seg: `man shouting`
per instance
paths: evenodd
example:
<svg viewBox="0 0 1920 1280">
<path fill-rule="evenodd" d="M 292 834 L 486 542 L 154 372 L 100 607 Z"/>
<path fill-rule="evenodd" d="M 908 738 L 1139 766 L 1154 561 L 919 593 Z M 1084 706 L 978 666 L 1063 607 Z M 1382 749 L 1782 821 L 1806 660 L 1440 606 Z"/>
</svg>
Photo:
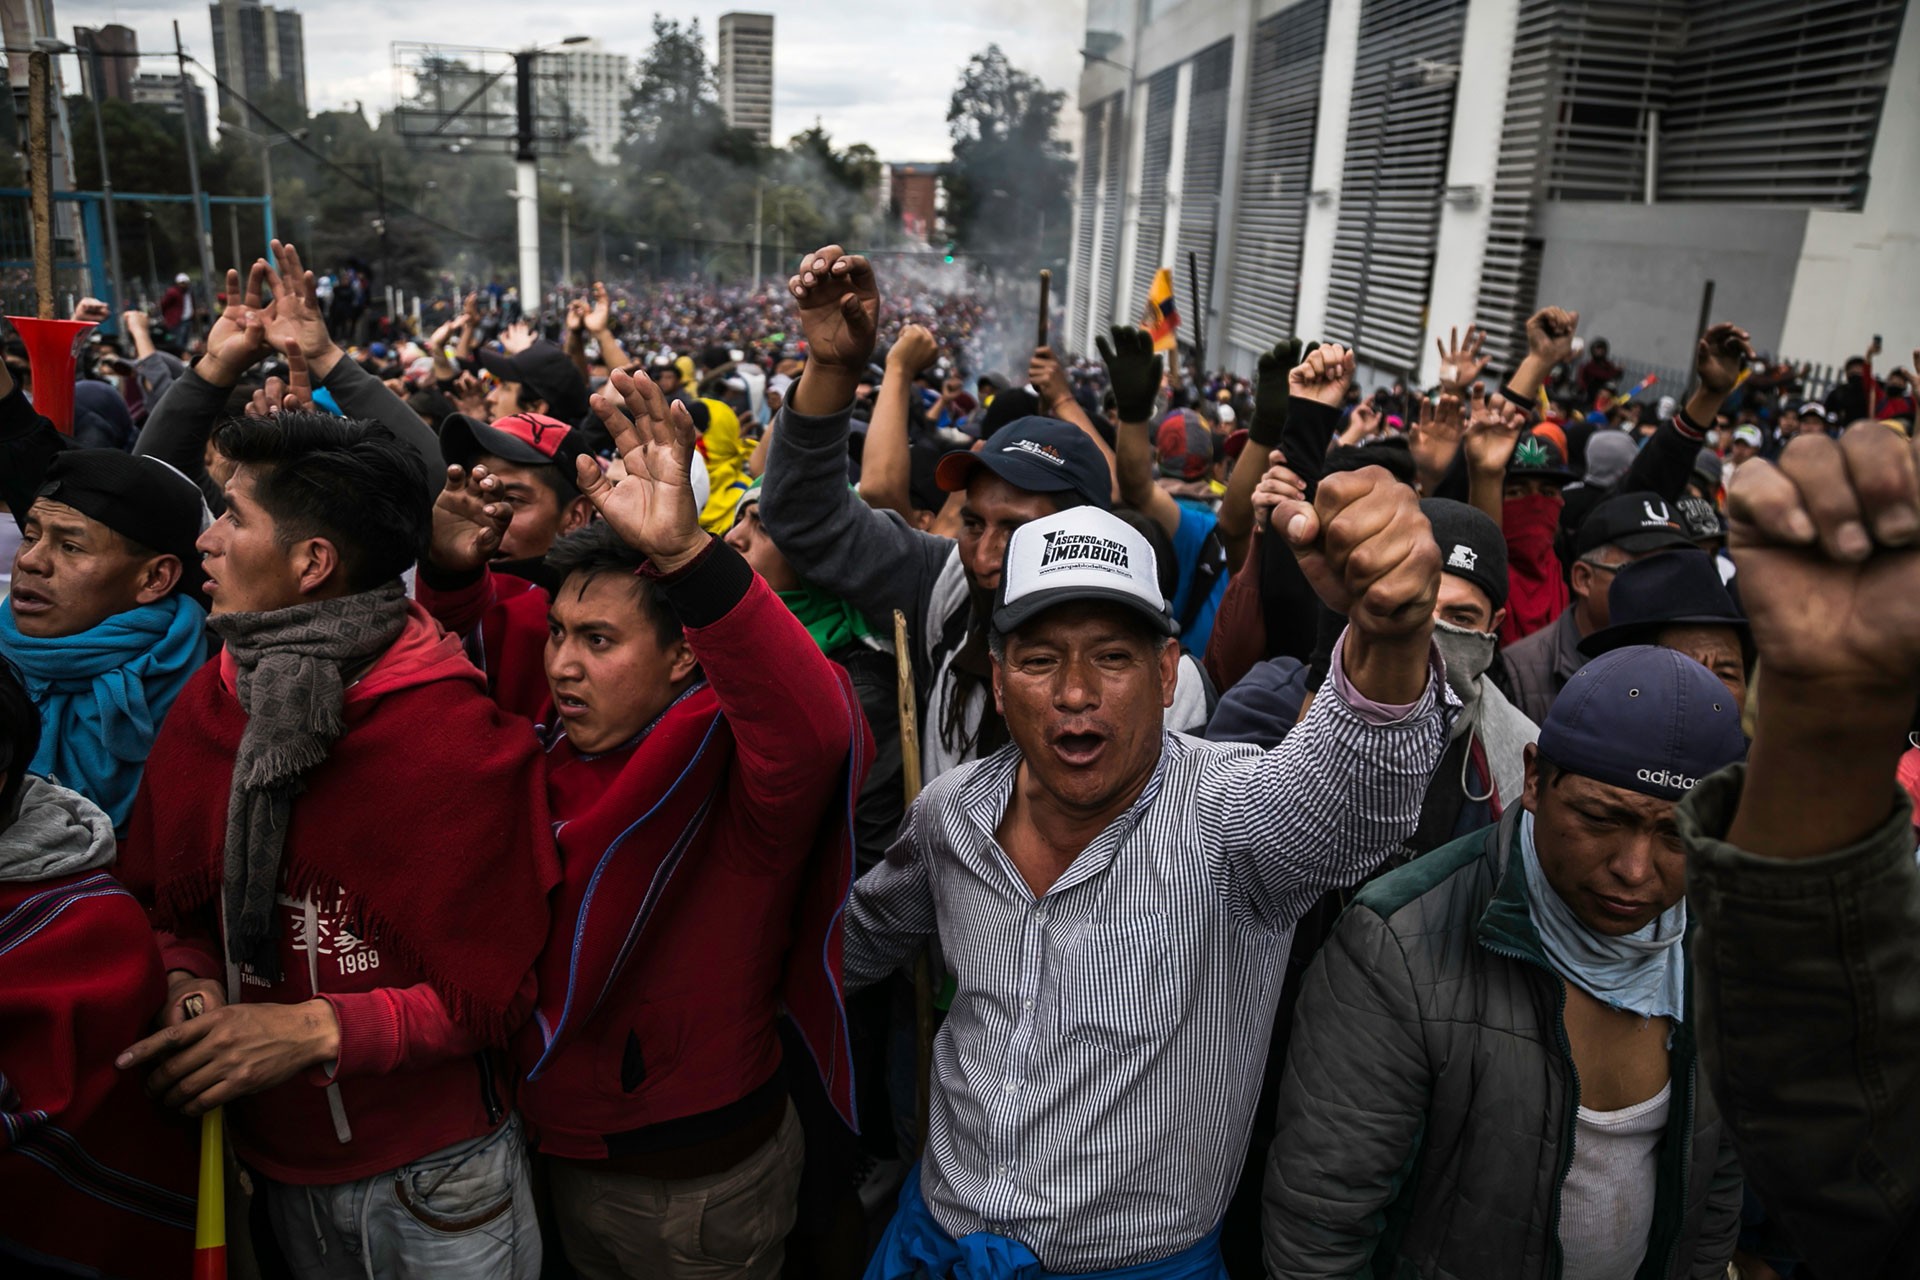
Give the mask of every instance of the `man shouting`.
<svg viewBox="0 0 1920 1280">
<path fill-rule="evenodd" d="M 1049 514 L 1013 530 L 990 622 L 993 697 L 1009 728 L 1010 745 L 941 777 L 920 797 L 888 859 L 858 882 L 847 918 L 846 976 L 853 987 L 882 978 L 935 930 L 959 988 L 934 1045 L 934 1087 L 925 1160 L 868 1272 L 869 1280 L 927 1274 L 1006 1275 L 1037 1263 L 1049 1272 L 1093 1273 L 1153 1264 L 1153 1275 L 1224 1276 L 1216 1234 L 1244 1156 L 1291 935 L 1298 917 L 1327 888 L 1359 881 L 1413 830 L 1428 778 L 1447 740 L 1444 674 L 1430 642 L 1441 558 L 1414 492 L 1377 467 L 1324 479 L 1312 504 L 1288 500 L 1274 517 L 1322 598 L 1351 618 L 1320 696 L 1278 750 L 1206 743 L 1164 729 L 1180 656 L 1149 544 L 1123 520 L 1089 506 Z"/>
</svg>

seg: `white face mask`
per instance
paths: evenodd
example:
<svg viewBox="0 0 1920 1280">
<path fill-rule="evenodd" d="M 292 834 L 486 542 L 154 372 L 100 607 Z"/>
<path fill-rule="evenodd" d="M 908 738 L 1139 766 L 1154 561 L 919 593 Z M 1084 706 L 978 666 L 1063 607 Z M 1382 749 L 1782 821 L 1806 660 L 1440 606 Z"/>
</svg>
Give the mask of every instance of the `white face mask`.
<svg viewBox="0 0 1920 1280">
<path fill-rule="evenodd" d="M 1447 682 L 1463 703 L 1470 708 L 1479 699 L 1481 679 L 1492 664 L 1497 646 L 1497 636 L 1493 633 L 1463 628 L 1436 618 L 1434 622 L 1434 640 L 1444 660 Z"/>
</svg>

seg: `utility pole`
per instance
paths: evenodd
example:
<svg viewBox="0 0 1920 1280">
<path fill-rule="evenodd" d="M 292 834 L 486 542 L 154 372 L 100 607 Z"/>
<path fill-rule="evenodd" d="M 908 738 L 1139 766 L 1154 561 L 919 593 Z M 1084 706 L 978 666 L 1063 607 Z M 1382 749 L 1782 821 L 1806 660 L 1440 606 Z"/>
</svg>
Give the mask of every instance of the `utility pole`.
<svg viewBox="0 0 1920 1280">
<path fill-rule="evenodd" d="M 764 182 L 757 182 L 755 192 L 753 243 L 753 265 L 752 278 L 754 290 L 758 289 L 763 278 L 762 269 L 762 254 L 763 226 L 762 222 Z"/>
<path fill-rule="evenodd" d="M 44 50 L 37 49 L 29 54 L 29 141 L 28 150 L 34 291 L 38 318 L 48 320 L 55 319 L 54 278 L 54 255 L 51 189 L 51 158 L 47 101 L 50 82 L 50 55 Z"/>
<path fill-rule="evenodd" d="M 189 92 L 187 61 L 178 20 L 173 21 L 180 87 L 180 99 L 195 223 L 196 240 L 203 273 L 203 284 L 210 313 L 213 296 L 218 288 L 215 282 L 211 228 L 208 224 L 208 211 L 202 190 L 195 134 L 196 129 Z"/>
<path fill-rule="evenodd" d="M 98 34 L 97 28 L 88 49 L 93 95 L 92 107 L 102 195 L 104 204 L 109 262 L 109 276 L 113 293 L 113 307 L 115 314 L 127 307 L 111 176 L 103 123 L 104 95 L 102 84 L 102 68 L 97 44 Z"/>
<path fill-rule="evenodd" d="M 534 77 L 538 50 L 528 49 L 514 52 L 516 83 L 516 122 L 515 145 L 518 261 L 522 310 L 530 322 L 539 309 L 540 285 L 537 170 L 534 125 Z"/>
<path fill-rule="evenodd" d="M 560 213 L 562 242 L 561 278 L 563 282 L 563 287 L 570 290 L 572 286 L 571 255 L 570 250 L 570 211 L 572 186 L 570 182 L 562 181 L 559 186 L 560 193 L 562 197 Z"/>
</svg>

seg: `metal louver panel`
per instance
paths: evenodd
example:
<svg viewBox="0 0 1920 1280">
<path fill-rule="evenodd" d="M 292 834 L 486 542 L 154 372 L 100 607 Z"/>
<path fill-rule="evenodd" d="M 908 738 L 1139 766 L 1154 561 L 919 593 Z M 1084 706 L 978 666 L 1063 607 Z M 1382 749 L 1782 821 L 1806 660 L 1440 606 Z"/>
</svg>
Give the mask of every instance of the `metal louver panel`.
<svg viewBox="0 0 1920 1280">
<path fill-rule="evenodd" d="M 1178 65 L 1157 72 L 1148 82 L 1147 111 L 1143 143 L 1133 279 L 1132 300 L 1135 310 L 1142 310 L 1156 270 L 1167 264 L 1161 260 L 1166 216 L 1166 178 L 1171 158 L 1172 124 L 1177 87 Z"/>
<path fill-rule="evenodd" d="M 1223 167 L 1233 44 L 1230 37 L 1197 54 L 1194 59 L 1175 260 L 1166 264 L 1174 269 L 1176 307 L 1189 327 L 1206 311 L 1211 296 Z M 1194 297 L 1189 253 L 1196 255 L 1199 274 L 1199 297 Z"/>
<path fill-rule="evenodd" d="M 1243 349 L 1261 351 L 1293 332 L 1312 165 L 1326 26 L 1327 0 L 1307 0 L 1256 25 L 1250 65 L 1246 129 L 1227 338 Z"/>
<path fill-rule="evenodd" d="M 1422 342 L 1446 166 L 1466 8 L 1466 0 L 1364 0 L 1331 275 L 1327 322 L 1330 337 L 1353 344 L 1364 361 L 1379 367 L 1410 372 L 1416 367 Z"/>
<path fill-rule="evenodd" d="M 1100 173 L 1105 154 L 1104 135 L 1110 105 L 1118 102 L 1117 97 L 1094 104 L 1085 114 L 1080 157 L 1077 221 L 1071 260 L 1068 296 L 1068 345 L 1081 349 L 1090 349 L 1091 343 L 1086 339 L 1094 285 L 1094 253 L 1101 210 L 1099 206 Z"/>
<path fill-rule="evenodd" d="M 1857 210 L 1864 206 L 1869 165 L 1906 0 L 1696 0 L 1662 125 L 1658 183 L 1660 199 L 1810 204 Z"/>
<path fill-rule="evenodd" d="M 1105 158 L 1101 176 L 1102 220 L 1097 251 L 1098 263 L 1095 269 L 1090 298 L 1090 330 L 1112 323 L 1119 276 L 1121 237 L 1124 225 L 1124 194 L 1127 121 L 1123 108 L 1124 98 L 1118 97 L 1109 100 L 1106 117 Z"/>
</svg>

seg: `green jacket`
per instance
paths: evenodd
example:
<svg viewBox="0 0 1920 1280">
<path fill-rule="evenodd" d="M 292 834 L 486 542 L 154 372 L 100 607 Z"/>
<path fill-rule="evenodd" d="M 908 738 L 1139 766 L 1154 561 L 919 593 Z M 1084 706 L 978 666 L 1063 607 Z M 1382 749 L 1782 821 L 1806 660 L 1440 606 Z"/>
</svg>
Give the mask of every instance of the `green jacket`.
<svg viewBox="0 0 1920 1280">
<path fill-rule="evenodd" d="M 1746 775 L 1742 765 L 1703 779 L 1676 813 L 1689 856 L 1689 910 L 1700 931 L 1693 943 L 1703 1064 L 1756 1193 L 1814 1273 L 1851 1280 L 1920 1276 L 1920 866 L 1916 866 L 1911 807 L 1896 787 L 1886 822 L 1855 845 L 1795 862 L 1760 858 L 1725 843 Z"/>
<path fill-rule="evenodd" d="M 1304 980 L 1278 1105 L 1277 1132 L 1268 1160 L 1263 1228 L 1267 1272 L 1284 1280 L 1369 1276 L 1399 1280 L 1558 1280 L 1564 1267 L 1558 1238 L 1559 1196 L 1573 1156 L 1579 1084 L 1564 1026 L 1565 986 L 1549 965 L 1529 915 L 1515 806 L 1501 823 L 1457 840 L 1362 888 Z M 1737 1237 L 1742 1180 L 1716 1108 L 1697 1076 L 1693 1023 L 1677 1025 L 1671 1057 L 1674 1105 L 1659 1155 L 1655 1212 L 1640 1280 L 1722 1277 Z"/>
</svg>

